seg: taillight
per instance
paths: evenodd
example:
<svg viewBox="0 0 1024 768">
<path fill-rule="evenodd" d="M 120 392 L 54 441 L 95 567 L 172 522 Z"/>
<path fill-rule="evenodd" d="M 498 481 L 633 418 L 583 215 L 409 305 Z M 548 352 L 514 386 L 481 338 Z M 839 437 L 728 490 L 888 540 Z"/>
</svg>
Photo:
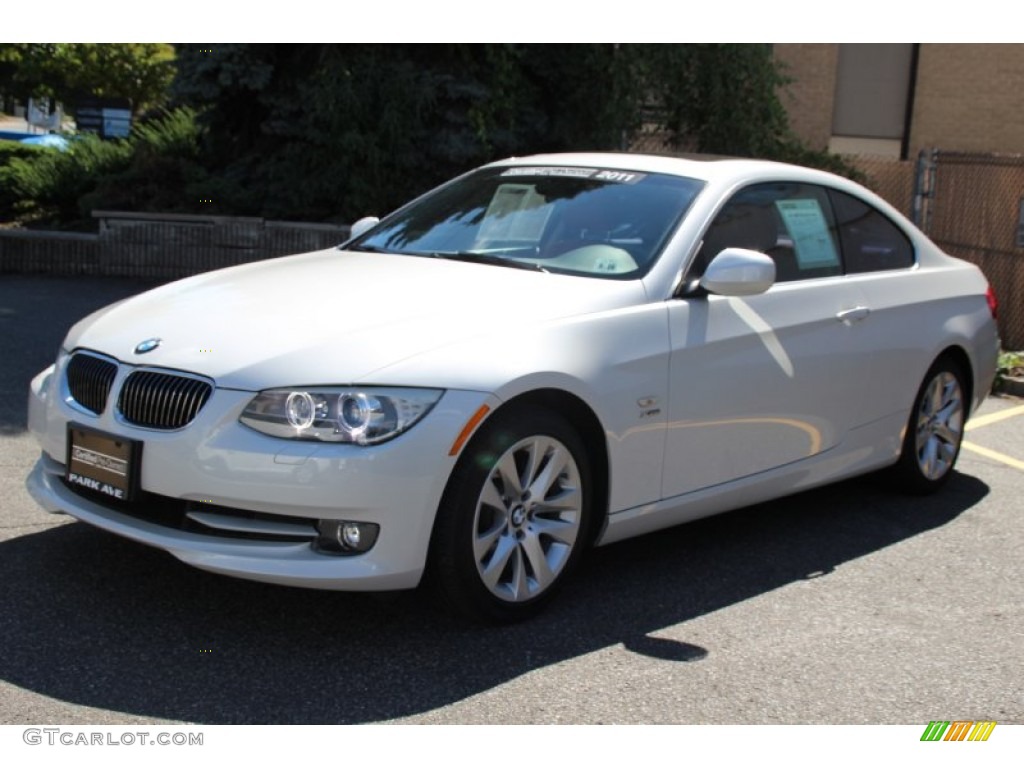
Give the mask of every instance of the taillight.
<svg viewBox="0 0 1024 768">
<path fill-rule="evenodd" d="M 992 287 L 988 286 L 986 293 L 986 298 L 993 320 L 998 320 L 998 301 L 995 293 Z"/>
</svg>

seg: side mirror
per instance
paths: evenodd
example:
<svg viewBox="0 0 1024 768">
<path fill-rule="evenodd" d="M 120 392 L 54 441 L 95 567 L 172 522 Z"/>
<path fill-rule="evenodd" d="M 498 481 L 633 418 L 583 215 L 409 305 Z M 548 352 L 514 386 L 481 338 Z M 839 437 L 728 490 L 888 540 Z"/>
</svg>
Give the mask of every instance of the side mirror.
<svg viewBox="0 0 1024 768">
<path fill-rule="evenodd" d="M 746 296 L 764 293 L 775 283 L 776 269 L 774 261 L 768 256 L 756 251 L 738 248 L 725 248 L 710 263 L 700 281 L 700 286 L 712 293 L 727 296 Z"/>
<path fill-rule="evenodd" d="M 374 216 L 367 216 L 356 221 L 350 228 L 350 235 L 349 240 L 354 239 L 360 236 L 379 223 L 380 219 Z"/>
</svg>

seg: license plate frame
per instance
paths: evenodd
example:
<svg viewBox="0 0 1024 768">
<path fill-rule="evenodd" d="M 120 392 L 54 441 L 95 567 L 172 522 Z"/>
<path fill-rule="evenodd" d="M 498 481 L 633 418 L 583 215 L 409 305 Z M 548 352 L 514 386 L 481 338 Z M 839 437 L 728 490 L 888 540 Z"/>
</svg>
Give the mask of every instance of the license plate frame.
<svg viewBox="0 0 1024 768">
<path fill-rule="evenodd" d="M 137 497 L 143 442 L 108 433 L 80 424 L 72 422 L 67 425 L 67 451 L 65 467 L 65 481 L 74 487 L 89 490 L 119 502 L 130 502 Z"/>
</svg>

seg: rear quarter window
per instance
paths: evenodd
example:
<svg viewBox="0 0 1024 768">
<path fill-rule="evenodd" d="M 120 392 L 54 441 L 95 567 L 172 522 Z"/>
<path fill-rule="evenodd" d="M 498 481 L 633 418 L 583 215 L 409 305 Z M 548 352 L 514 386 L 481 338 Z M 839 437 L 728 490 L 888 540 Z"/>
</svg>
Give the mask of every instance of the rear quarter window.
<svg viewBox="0 0 1024 768">
<path fill-rule="evenodd" d="M 829 190 L 835 216 L 846 272 L 851 274 L 909 268 L 916 262 L 912 243 L 900 228 L 886 216 L 863 201 L 836 190 Z"/>
</svg>

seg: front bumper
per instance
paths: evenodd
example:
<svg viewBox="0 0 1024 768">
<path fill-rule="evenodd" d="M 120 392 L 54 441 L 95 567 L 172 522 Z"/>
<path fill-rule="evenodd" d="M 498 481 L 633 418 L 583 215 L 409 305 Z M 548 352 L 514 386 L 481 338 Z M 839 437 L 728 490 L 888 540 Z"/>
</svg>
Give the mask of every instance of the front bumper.
<svg viewBox="0 0 1024 768">
<path fill-rule="evenodd" d="M 63 371 L 49 369 L 33 379 L 29 405 L 29 427 L 44 451 L 27 480 L 28 491 L 46 511 L 60 512 L 113 533 L 164 550 L 188 564 L 217 573 L 284 585 L 355 591 L 404 589 L 416 586 L 423 575 L 435 514 L 456 457 L 447 456 L 450 447 L 471 414 L 484 404 L 496 405 L 487 394 L 448 390 L 429 415 L 407 433 L 385 444 L 369 447 L 289 441 L 262 435 L 240 424 L 236 419 L 254 393 L 217 389 L 195 421 L 184 429 L 169 432 L 142 429 L 121 423 L 109 412 L 97 417 L 86 416 L 61 400 L 56 380 Z M 139 486 L 147 494 L 215 508 L 229 508 L 274 516 L 280 520 L 349 520 L 378 523 L 381 533 L 370 552 L 340 555 L 316 551 L 309 541 L 266 541 L 196 532 L 146 518 L 144 500 L 128 513 L 116 503 L 77 494 L 63 482 L 68 421 L 143 442 Z"/>
</svg>

